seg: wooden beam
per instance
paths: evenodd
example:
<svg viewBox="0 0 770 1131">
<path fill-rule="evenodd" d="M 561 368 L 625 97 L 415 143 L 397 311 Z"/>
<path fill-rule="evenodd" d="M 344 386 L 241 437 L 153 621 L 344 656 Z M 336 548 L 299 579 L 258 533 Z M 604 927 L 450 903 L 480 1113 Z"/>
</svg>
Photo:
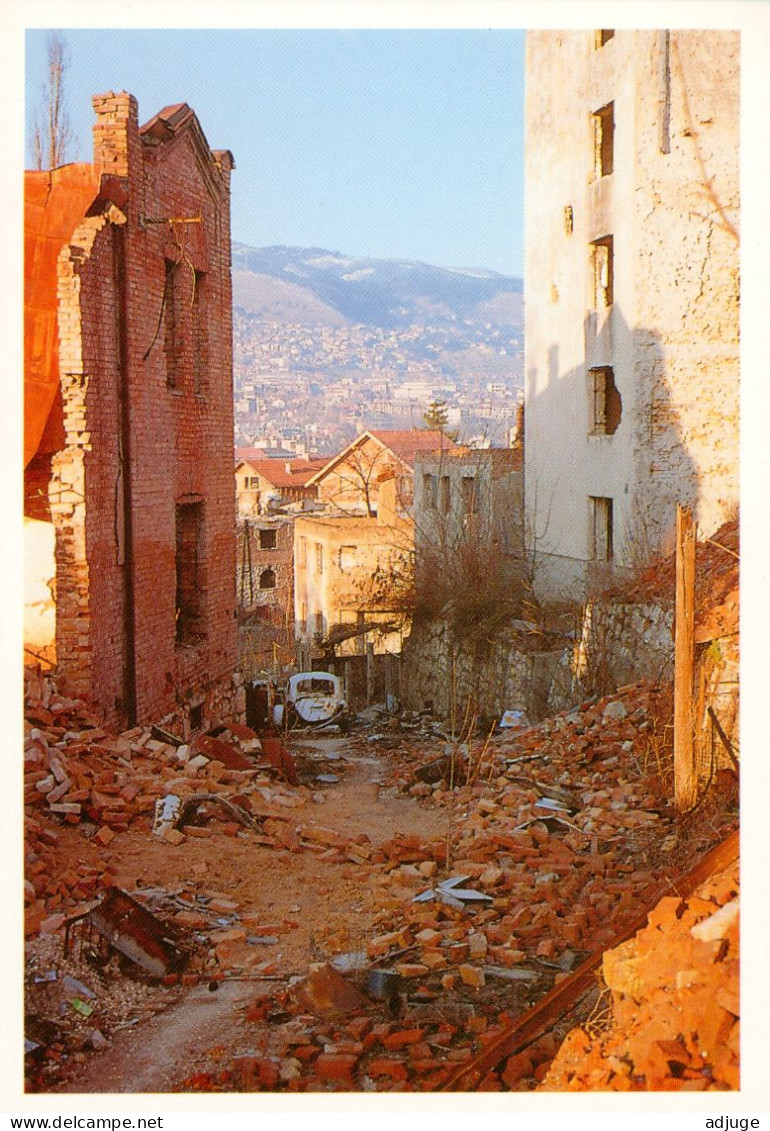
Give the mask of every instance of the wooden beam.
<svg viewBox="0 0 770 1131">
<path fill-rule="evenodd" d="M 678 504 L 676 530 L 676 594 L 675 619 L 674 704 L 674 805 L 677 813 L 685 813 L 694 807 L 697 801 L 697 776 L 695 758 L 693 698 L 695 587 L 695 547 L 696 533 L 691 509 Z"/>
</svg>

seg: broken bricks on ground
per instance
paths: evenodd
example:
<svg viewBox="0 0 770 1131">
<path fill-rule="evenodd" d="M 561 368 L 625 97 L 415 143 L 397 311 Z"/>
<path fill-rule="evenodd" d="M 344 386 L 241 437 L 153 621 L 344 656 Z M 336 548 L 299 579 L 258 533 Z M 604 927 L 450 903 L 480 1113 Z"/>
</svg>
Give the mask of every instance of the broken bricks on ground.
<svg viewBox="0 0 770 1131">
<path fill-rule="evenodd" d="M 426 728 L 344 740 L 381 755 L 393 787 L 447 813 L 446 834 L 427 840 L 403 831 L 376 845 L 364 833 L 350 839 L 307 814 L 303 806 L 332 797 L 300 782 L 287 750 L 268 759 L 253 731 L 233 727 L 186 745 L 149 727 L 113 736 L 93 724 L 80 703 L 59 696 L 50 677 L 28 673 L 25 766 L 28 967 L 27 999 L 30 1087 L 47 1088 L 78 1059 L 109 1042 L 112 1031 L 159 1009 L 193 982 L 245 976 L 271 978 L 269 996 L 257 993 L 233 1034 L 229 1065 L 201 1063 L 179 1085 L 179 1090 L 430 1090 L 451 1084 L 451 1075 L 562 980 L 589 954 L 612 945 L 646 906 L 664 906 L 639 946 L 654 944 L 667 958 L 644 985 L 644 994 L 701 993 L 737 1008 L 737 935 L 725 945 L 682 948 L 677 932 L 695 927 L 734 896 L 720 887 L 687 907 L 684 919 L 658 898 L 675 876 L 732 829 L 737 814 L 727 803 L 681 835 L 667 806 L 668 782 L 658 733 L 667 709 L 662 691 L 645 682 L 527 729 L 503 731 L 488 742 L 448 748 Z M 164 851 L 184 852 L 187 841 L 205 837 L 223 853 L 232 837 L 279 851 L 310 853 L 368 893 L 372 923 L 361 946 L 351 952 L 343 933 L 318 931 L 327 953 L 303 970 L 286 970 L 272 948 L 296 923 L 267 921 L 265 915 L 222 892 L 138 890 L 123 894 L 156 918 L 177 948 L 160 977 L 126 953 L 101 953 L 102 969 L 77 961 L 78 947 L 100 944 L 96 909 L 115 897 L 114 875 L 107 863 L 60 870 L 56 859 L 63 823 L 114 853 L 129 826 L 155 838 Z M 621 993 L 615 981 L 619 965 L 608 955 L 603 971 L 623 1037 L 578 1028 L 580 1016 L 569 1017 L 484 1075 L 482 1088 L 725 1088 L 737 1086 L 737 1056 L 715 1055 L 712 1033 L 705 1061 L 698 1029 L 673 1033 L 677 1018 L 667 1017 L 658 1036 L 646 998 Z M 716 1037 L 733 1051 L 735 1014 L 723 1003 Z M 422 781 L 419 769 L 440 759 L 449 760 L 438 780 Z M 568 1030 L 568 1069 L 555 1053 Z M 73 994 L 71 978 L 92 992 Z M 688 1025 L 699 1014 L 690 1002 Z"/>
</svg>

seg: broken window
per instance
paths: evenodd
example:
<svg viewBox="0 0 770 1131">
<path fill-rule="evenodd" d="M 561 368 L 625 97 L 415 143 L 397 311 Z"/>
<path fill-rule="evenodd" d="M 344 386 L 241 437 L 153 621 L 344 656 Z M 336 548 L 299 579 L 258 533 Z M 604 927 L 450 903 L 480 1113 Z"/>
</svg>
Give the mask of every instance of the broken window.
<svg viewBox="0 0 770 1131">
<path fill-rule="evenodd" d="M 208 365 L 209 361 L 208 340 L 207 283 L 205 273 L 195 270 L 193 274 L 192 319 L 193 371 L 193 387 L 196 394 L 205 394 L 208 390 Z"/>
<path fill-rule="evenodd" d="M 167 387 L 173 389 L 179 388 L 181 384 L 181 353 L 179 297 L 176 275 L 177 263 L 165 259 L 165 278 L 163 302 L 164 337 L 164 350 Z"/>
<path fill-rule="evenodd" d="M 613 500 L 609 497 L 590 497 L 592 528 L 592 543 L 591 552 L 594 560 L 605 561 L 612 561 L 614 552 L 613 545 Z"/>
<path fill-rule="evenodd" d="M 613 171 L 614 159 L 614 103 L 610 102 L 593 114 L 594 136 L 594 171 L 597 178 L 611 175 Z"/>
<path fill-rule="evenodd" d="M 461 482 L 463 510 L 466 515 L 472 515 L 476 513 L 477 506 L 476 493 L 476 481 L 474 476 L 463 476 Z"/>
<path fill-rule="evenodd" d="M 195 643 L 205 636 L 204 601 L 205 590 L 204 577 L 203 543 L 204 505 L 201 501 L 176 505 L 176 643 L 181 644 Z"/>
<path fill-rule="evenodd" d="M 442 513 L 449 513 L 451 501 L 450 484 L 450 478 L 447 474 L 440 478 L 440 505 Z"/>
<path fill-rule="evenodd" d="M 622 401 L 614 380 L 614 372 L 612 367 L 593 367 L 589 372 L 592 416 L 591 433 L 597 435 L 613 435 L 619 426 L 622 414 Z"/>
<path fill-rule="evenodd" d="M 261 550 L 275 549 L 277 545 L 277 533 L 275 529 L 259 529 L 259 545 Z"/>
<path fill-rule="evenodd" d="M 315 612 L 315 633 L 314 633 L 316 641 L 320 642 L 323 638 L 324 626 L 324 618 L 321 610 Z"/>
<path fill-rule="evenodd" d="M 614 260 L 613 237 L 609 235 L 591 243 L 592 272 L 593 276 L 593 301 L 594 309 L 606 308 L 612 306 L 614 299 Z"/>
<path fill-rule="evenodd" d="M 276 587 L 276 573 L 272 568 L 267 568 L 260 573 L 259 584 L 259 589 L 272 589 Z"/>
</svg>

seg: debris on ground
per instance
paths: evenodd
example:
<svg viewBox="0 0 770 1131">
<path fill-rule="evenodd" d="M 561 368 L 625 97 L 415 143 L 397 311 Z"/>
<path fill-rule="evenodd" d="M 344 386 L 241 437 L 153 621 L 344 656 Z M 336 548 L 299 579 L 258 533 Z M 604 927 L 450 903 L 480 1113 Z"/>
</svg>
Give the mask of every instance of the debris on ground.
<svg viewBox="0 0 770 1131">
<path fill-rule="evenodd" d="M 694 818 L 676 820 L 671 808 L 670 688 L 644 681 L 535 725 L 503 728 L 489 738 L 452 745 L 425 716 L 406 717 L 393 727 L 373 715 L 371 732 L 291 738 L 297 785 L 287 781 L 282 760 L 235 726 L 188 745 L 145 727 L 113 737 L 90 720 L 82 703 L 58 696 L 51 676 L 28 673 L 25 759 L 27 988 L 28 1088 L 54 1091 L 121 1030 L 176 1003 L 187 987 L 238 978 L 255 981 L 254 996 L 228 1041 L 228 1056 L 207 1047 L 177 1076 L 176 1091 L 428 1091 L 442 1087 L 455 1070 L 566 977 L 590 953 L 613 944 L 688 866 L 737 826 L 736 798 L 715 783 Z M 167 924 L 189 961 L 154 978 L 110 962 L 92 967 L 63 952 L 64 932 L 118 884 L 126 895 Z M 570 1017 L 522 1060 L 489 1076 L 483 1087 L 526 1089 L 565 1077 L 554 1057 L 564 1036 L 582 1022 Z M 726 1001 L 732 982 L 714 984 L 738 955 L 714 959 L 714 942 L 688 935 L 693 983 L 674 987 L 678 994 L 708 985 Z M 617 1040 L 584 1028 L 594 1059 L 615 1058 L 636 1023 L 610 957 L 604 974 L 622 1025 Z M 685 1037 L 686 1060 L 664 1057 L 670 1078 L 686 1082 L 707 1033 Z M 310 913 L 270 912 L 291 875 Z M 712 912 L 691 901 L 674 920 L 680 933 L 708 922 Z M 710 1064 L 716 1086 L 733 1087 L 738 1067 L 730 1059 Z M 634 1087 L 659 1079 L 633 1059 L 627 1078 Z M 583 1067 L 570 1067 L 569 1087 L 594 1087 Z M 65 974 L 91 989 L 93 999 L 81 992 L 65 998 Z M 356 785 L 359 809 L 338 812 L 340 800 Z M 250 763 L 247 769 L 230 763 L 218 743 L 225 743 Z M 672 993 L 669 983 L 647 982 L 644 993 Z M 732 924 L 718 946 L 733 947 Z M 270 904 L 254 897 L 273 884 Z M 573 1053 L 583 1048 L 583 1038 L 571 1037 Z M 167 825 L 153 836 L 156 814 Z M 706 957 L 717 974 L 701 972 Z"/>
</svg>

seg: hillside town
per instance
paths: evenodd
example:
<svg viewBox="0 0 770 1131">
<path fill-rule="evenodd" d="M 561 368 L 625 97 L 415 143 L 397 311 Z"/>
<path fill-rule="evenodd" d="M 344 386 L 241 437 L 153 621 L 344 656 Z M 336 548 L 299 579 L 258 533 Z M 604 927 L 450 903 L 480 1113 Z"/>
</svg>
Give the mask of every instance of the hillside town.
<svg viewBox="0 0 770 1131">
<path fill-rule="evenodd" d="M 448 427 L 460 430 L 477 443 L 507 443 L 523 385 L 523 346 L 521 333 L 489 323 L 480 328 L 467 321 L 463 326 L 419 324 L 393 329 L 362 325 L 317 327 L 265 319 L 235 308 L 234 319 L 236 442 L 284 449 L 301 454 L 332 452 L 366 427 L 405 428 L 422 426 L 424 412 L 435 399 L 446 404 Z"/>
<path fill-rule="evenodd" d="M 94 94 L 94 159 L 25 173 L 24 1074 L 26 1093 L 736 1092 L 741 1088 L 739 880 L 739 34 L 733 31 L 600 30 L 527 32 L 525 330 L 423 323 L 392 330 L 350 324 L 303 326 L 235 308 L 229 200 L 238 154 L 210 147 L 196 111 L 182 101 L 142 119 L 130 92 Z"/>
</svg>

